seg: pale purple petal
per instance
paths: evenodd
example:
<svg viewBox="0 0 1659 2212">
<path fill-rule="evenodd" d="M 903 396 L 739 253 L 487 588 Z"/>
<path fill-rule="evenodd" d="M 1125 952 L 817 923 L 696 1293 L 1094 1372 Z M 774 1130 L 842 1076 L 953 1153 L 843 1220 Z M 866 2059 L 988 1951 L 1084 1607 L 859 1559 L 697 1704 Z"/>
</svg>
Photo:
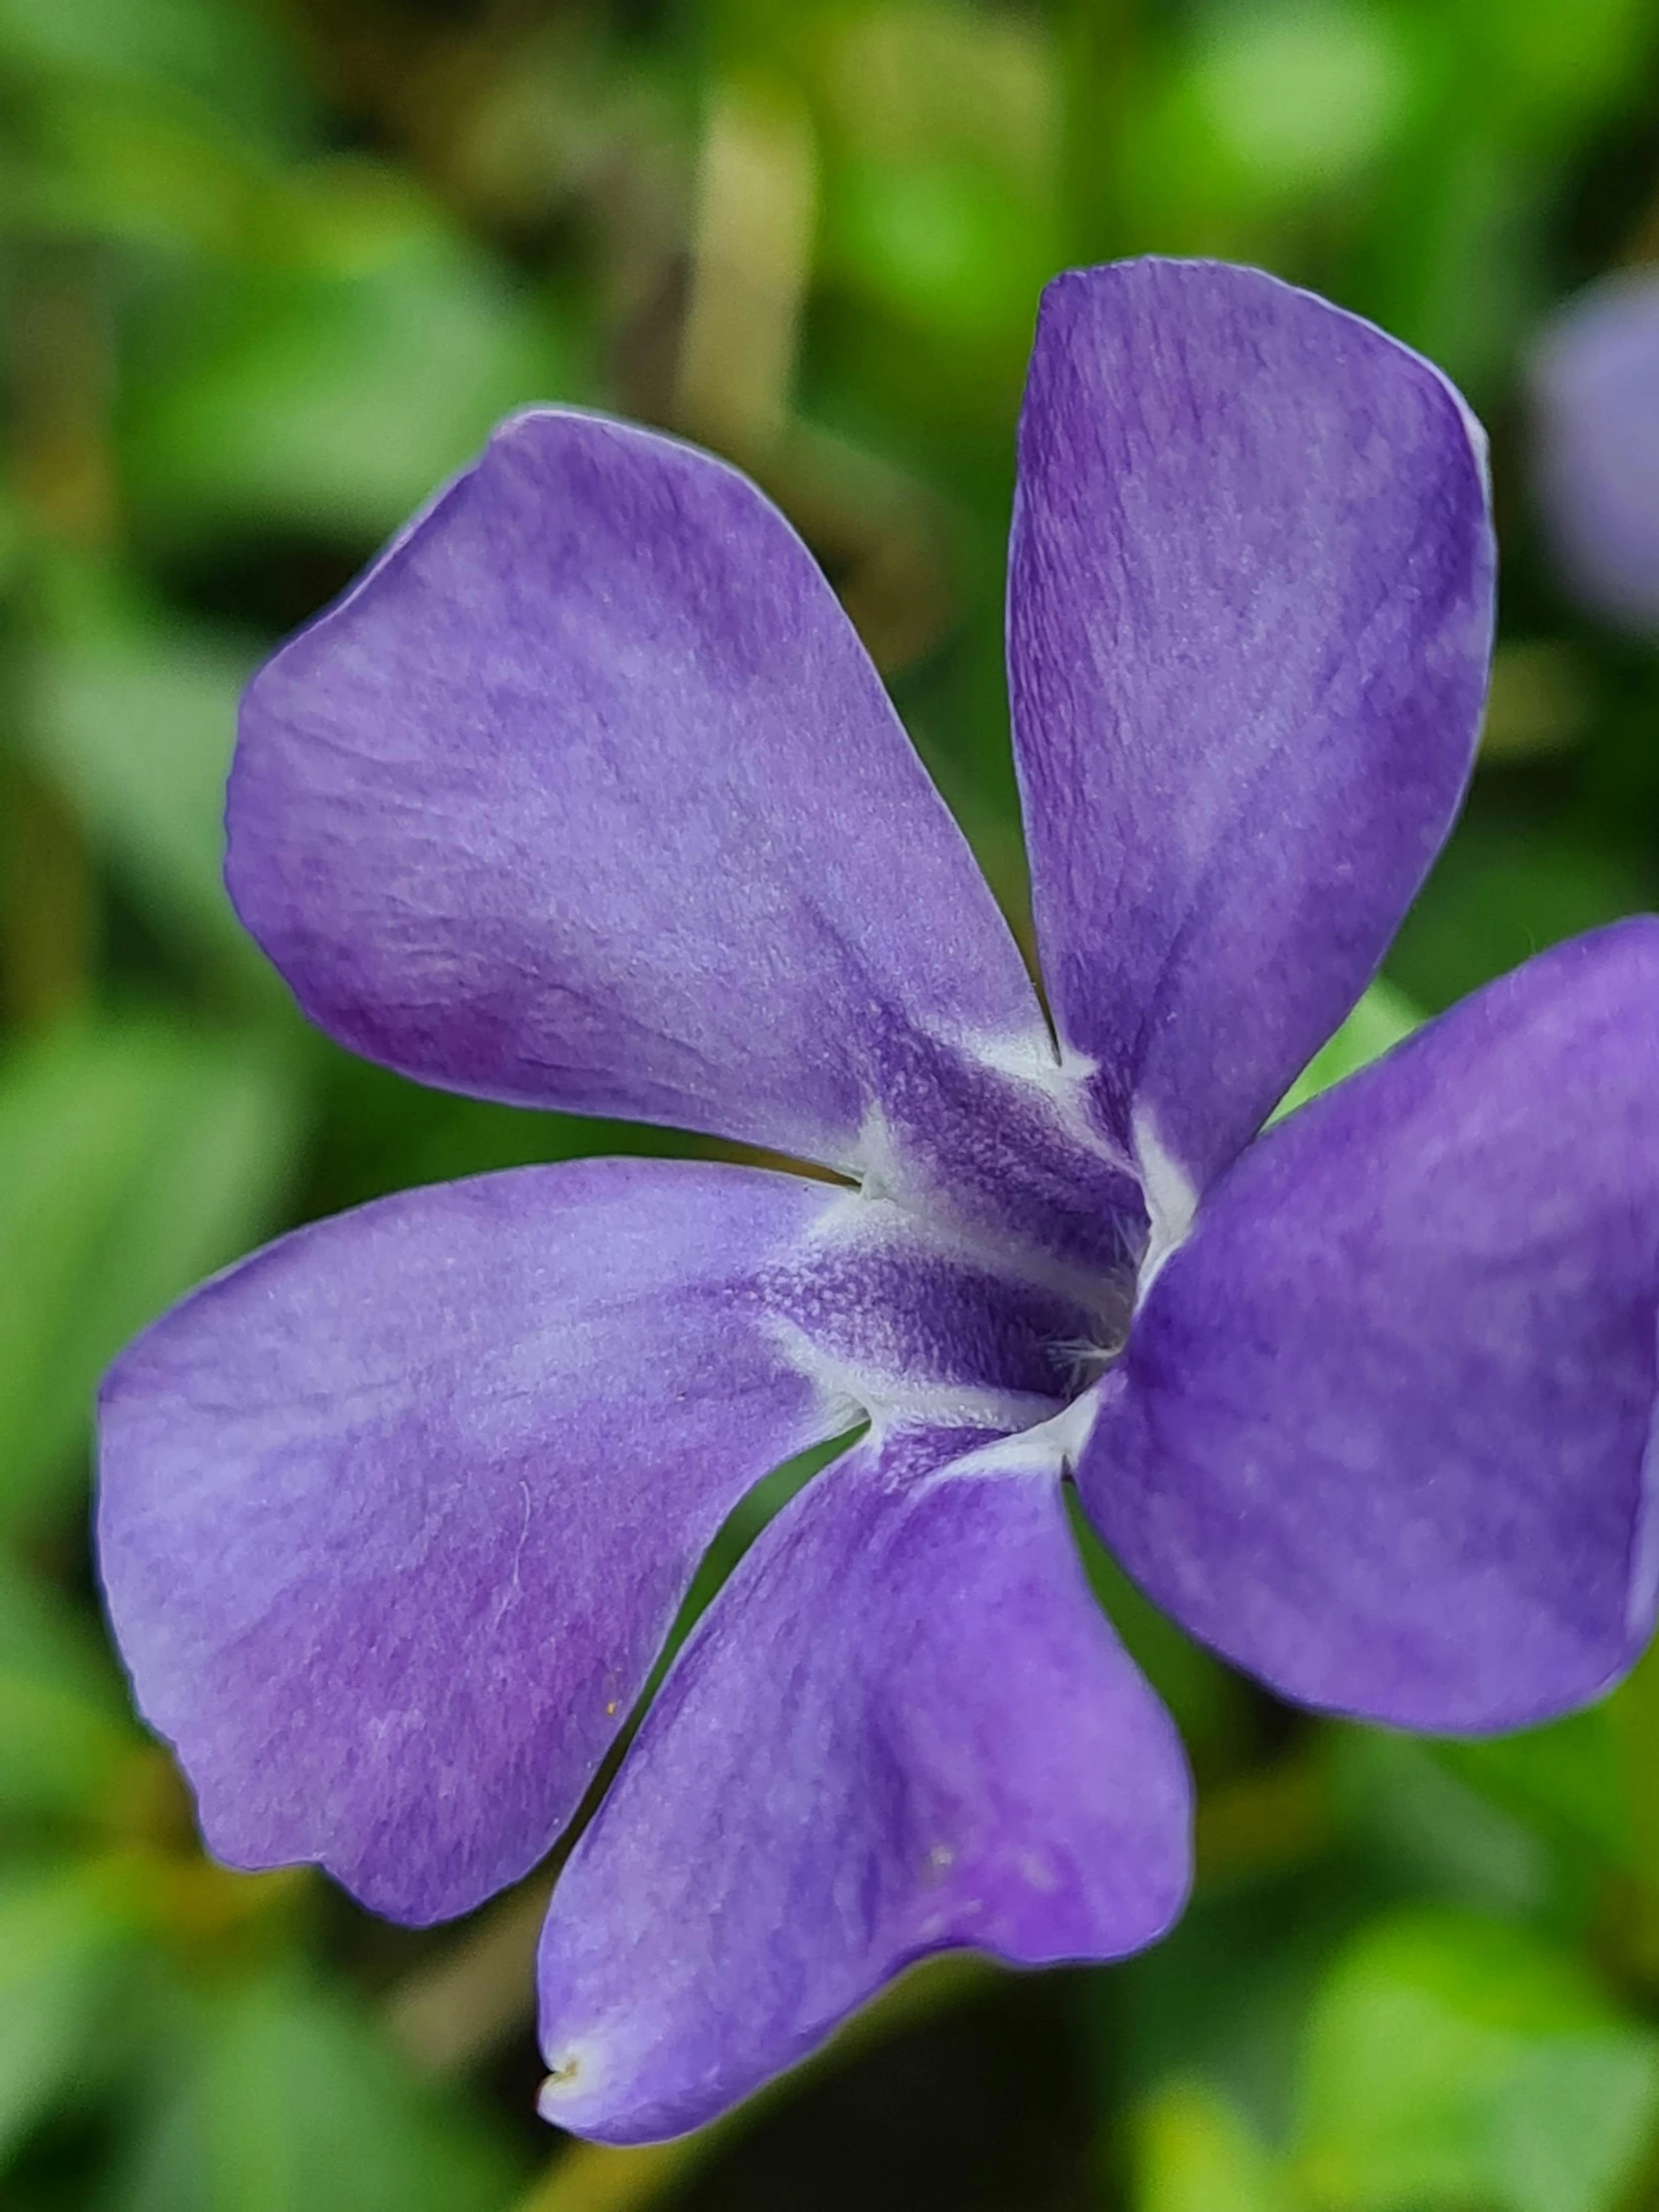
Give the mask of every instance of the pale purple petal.
<svg viewBox="0 0 1659 2212">
<path fill-rule="evenodd" d="M 1057 1480 L 1021 1438 L 978 1451 L 973 1434 L 910 1430 L 859 1447 L 806 1489 L 758 1540 L 675 1664 L 614 1786 L 562 1875 L 541 1944 L 540 1985 L 548 2119 L 608 2141 L 642 2141 L 692 2128 L 807 2052 L 845 2014 L 906 1963 L 945 1946 L 975 1946 L 1020 1964 L 1118 1956 L 1154 1940 L 1180 1911 L 1189 1878 L 1189 1784 L 1177 1736 L 1091 1597 L 1072 1542 Z"/>
<path fill-rule="evenodd" d="M 1159 1212 L 1159 1185 L 1200 1190 L 1248 1138 L 1360 995 L 1447 830 L 1471 763 L 1489 652 L 1493 566 L 1479 430 L 1439 373 L 1372 326 L 1260 273 L 1212 264 L 1147 261 L 1061 276 L 1045 293 L 1025 401 L 1010 572 L 1008 656 L 1042 964 L 1063 1042 L 1098 1065 L 1095 1091 L 1107 1126 L 1139 1152 Z"/>
<path fill-rule="evenodd" d="M 316 1021 L 350 1047 L 425 1080 L 493 1098 L 705 1130 L 920 1188 L 954 1176 L 966 1211 L 1102 1266 L 1120 1258 L 1133 1186 L 1088 1127 L 1071 1136 L 1053 1047 L 1013 940 L 828 583 L 783 517 L 741 476 L 703 453 L 643 430 L 579 413 L 540 410 L 513 419 L 340 604 L 276 655 L 249 689 L 231 790 L 229 880 L 239 911 Z M 1011 1178 L 1026 1197 L 996 1204 L 986 1191 Z"/>
<path fill-rule="evenodd" d="M 1532 381 L 1537 438 L 1536 473 L 1541 512 L 1571 584 L 1589 606 L 1642 632 L 1659 632 L 1659 270 L 1648 268 L 1624 274 L 1576 299 L 1548 325 L 1534 356 Z"/>
<path fill-rule="evenodd" d="M 781 1460 L 888 1400 L 1000 1425 L 1046 1415 L 1065 1389 L 1053 1344 L 1081 1326 L 1066 1302 L 993 1279 L 927 1246 L 888 1209 L 799 1178 L 678 1162 L 598 1161 L 521 1171 L 400 1195 L 288 1237 L 196 1294 L 122 1356 L 104 1390 L 100 1562 L 116 1631 L 146 1716 L 180 1748 L 213 1850 L 239 1867 L 317 1859 L 374 1910 L 418 1923 L 462 1911 L 529 1869 L 567 1821 L 645 1681 L 702 1551 L 742 1491 Z"/>
<path fill-rule="evenodd" d="M 1558 947 L 1495 983 L 1268 1133 L 1212 1193 L 1189 1240 L 1152 1284 L 1077 1469 L 1084 1502 L 1127 1568 L 1186 1627 L 1293 1699 L 1407 1727 L 1472 1732 L 1531 1724 L 1596 1696 L 1631 1663 L 1653 1629 L 1656 1581 L 1653 1421 L 1659 1370 L 1659 922 L 1643 917 Z"/>
</svg>

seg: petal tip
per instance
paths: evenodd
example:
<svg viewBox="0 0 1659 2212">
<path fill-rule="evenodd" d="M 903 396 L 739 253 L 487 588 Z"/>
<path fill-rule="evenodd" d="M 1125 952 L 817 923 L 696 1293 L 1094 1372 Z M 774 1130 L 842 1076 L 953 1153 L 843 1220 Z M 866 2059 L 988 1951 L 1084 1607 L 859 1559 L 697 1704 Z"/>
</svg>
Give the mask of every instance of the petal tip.
<svg viewBox="0 0 1659 2212">
<path fill-rule="evenodd" d="M 619 2072 L 612 2046 L 599 2031 L 543 2037 L 542 2055 L 549 2069 L 536 2095 L 536 2113 L 543 2122 L 588 2141 L 619 2148 L 633 2148 L 665 2141 L 693 2130 L 739 2099 L 751 2084 L 718 2088 L 701 2098 L 654 2099 L 640 2080 Z"/>
<path fill-rule="evenodd" d="M 594 2050 L 588 2042 L 567 2040 L 544 2054 L 549 2068 L 537 2094 L 536 2107 L 539 2116 L 550 2124 L 570 2128 L 577 2117 L 580 2104 L 591 2099 L 595 2083 Z"/>
<path fill-rule="evenodd" d="M 1039 304 L 1039 329 L 1045 320 L 1106 291 L 1164 286 L 1194 294 L 1273 300 L 1286 311 L 1349 327 L 1421 373 L 1450 404 L 1474 460 L 1482 486 L 1489 495 L 1489 446 L 1485 429 L 1459 388 L 1438 364 L 1365 315 L 1257 266 L 1209 258 L 1148 255 L 1116 262 L 1078 267 L 1060 272 L 1044 285 Z"/>
</svg>

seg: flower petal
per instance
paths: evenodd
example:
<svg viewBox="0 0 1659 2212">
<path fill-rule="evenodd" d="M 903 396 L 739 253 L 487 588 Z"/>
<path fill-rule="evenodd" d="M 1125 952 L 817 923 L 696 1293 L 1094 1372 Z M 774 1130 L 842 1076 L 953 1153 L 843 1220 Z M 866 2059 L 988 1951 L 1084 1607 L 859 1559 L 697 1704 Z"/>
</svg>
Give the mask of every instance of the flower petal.
<svg viewBox="0 0 1659 2212">
<path fill-rule="evenodd" d="M 240 912 L 317 1022 L 351 1047 L 421 1079 L 505 1100 L 704 1129 L 890 1181 L 917 1146 L 974 1191 L 1013 1174 L 1032 1189 L 1021 1219 L 1033 1242 L 1094 1242 L 1115 1261 L 1133 1185 L 1091 1132 L 1067 1136 L 1055 1051 L 1012 937 L 824 577 L 782 516 L 726 465 L 668 439 L 589 415 L 541 410 L 511 420 L 341 603 L 276 656 L 249 689 L 230 797 L 229 881 Z"/>
<path fill-rule="evenodd" d="M 1253 270 L 1147 260 L 1061 276 L 1045 293 L 1024 409 L 1010 573 L 1009 654 L 1015 732 L 1044 969 L 1063 1042 L 1097 1063 L 1097 1100 L 1120 1141 L 1136 1143 L 1157 1213 L 1177 1210 L 1235 1154 L 1360 995 L 1447 830 L 1471 763 L 1489 649 L 1493 566 L 1479 431 L 1440 374 L 1370 325 Z"/>
<path fill-rule="evenodd" d="M 851 1425 L 872 1402 L 998 1426 L 1047 1417 L 1066 1386 L 1054 1347 L 1081 1326 L 1067 1302 L 993 1277 L 926 1240 L 892 1208 L 789 1176 L 678 1162 L 588 1161 L 406 1193 L 290 1236 L 197 1293 L 122 1356 L 104 1391 L 99 1548 L 111 1613 L 146 1715 L 180 1747 L 212 1849 L 241 1867 L 317 1859 L 374 1910 L 417 1923 L 464 1911 L 535 1863 L 568 1820 L 638 1696 L 704 1548 L 746 1488 L 781 1460 Z"/>
<path fill-rule="evenodd" d="M 1652 1629 L 1658 1576 L 1652 1432 L 1659 1374 L 1659 922 L 1643 917 L 1551 950 L 1489 987 L 1267 1133 L 1205 1202 L 1192 1235 L 1151 1286 L 1076 1471 L 1089 1512 L 1136 1579 L 1189 1629 L 1296 1700 L 1412 1728 L 1475 1732 L 1532 1723 L 1592 1698 L 1629 1666 Z"/>
<path fill-rule="evenodd" d="M 1659 275 L 1644 267 L 1603 282 L 1569 304 L 1549 325 L 1533 359 L 1531 379 L 1537 424 L 1537 476 L 1541 511 L 1572 582 L 1586 604 L 1641 632 L 1659 632 Z"/>
<path fill-rule="evenodd" d="M 1179 1739 L 1093 1601 L 1070 1537 L 1054 1466 L 1036 1463 L 1028 1437 L 979 1449 L 975 1436 L 913 1428 L 861 1446 L 797 1497 L 759 1539 L 676 1662 L 612 1790 L 570 1859 L 554 1898 L 539 1957 L 547 2118 L 604 2141 L 645 2141 L 696 2126 L 808 2051 L 849 2010 L 912 1959 L 947 1946 L 977 1946 L 1020 1964 L 1116 1956 L 1152 1941 L 1179 1913 L 1188 1881 L 1189 1786 Z"/>
</svg>

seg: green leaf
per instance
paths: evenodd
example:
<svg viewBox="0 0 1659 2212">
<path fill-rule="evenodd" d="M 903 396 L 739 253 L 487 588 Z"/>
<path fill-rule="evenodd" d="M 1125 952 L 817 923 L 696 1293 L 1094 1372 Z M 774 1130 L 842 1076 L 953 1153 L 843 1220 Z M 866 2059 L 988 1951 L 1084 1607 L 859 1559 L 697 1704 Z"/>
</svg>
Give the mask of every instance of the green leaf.
<svg viewBox="0 0 1659 2212">
<path fill-rule="evenodd" d="M 1466 61 L 1458 88 L 1500 119 L 1506 137 L 1518 144 L 1543 147 L 1557 140 L 1605 107 L 1626 107 L 1651 60 L 1654 16 L 1646 0 L 1580 0 L 1570 11 L 1551 0 L 1418 0 L 1425 35 L 1445 45 L 1449 38 L 1462 47 Z"/>
<path fill-rule="evenodd" d="M 1416 1738 L 1362 1726 L 1336 1725 L 1327 1731 L 1329 1771 L 1335 1804 L 1353 1849 L 1366 1854 L 1397 1891 L 1507 1918 L 1542 1909 L 1550 1899 L 1559 1873 L 1555 1858 L 1523 1811 L 1481 1790 L 1435 1755 L 1440 1747 Z"/>
<path fill-rule="evenodd" d="M 90 1863 L 44 1874 L 11 1874 L 0 1888 L 0 2157 L 4 2157 L 37 2119 L 96 2075 L 110 2008 L 133 1952 L 137 1927 L 119 1867 Z"/>
<path fill-rule="evenodd" d="M 1131 2198 L 1132 2212 L 1284 2212 L 1290 2200 L 1276 2163 L 1236 2106 L 1213 2086 L 1198 2080 L 1175 2080 L 1164 2085 L 1147 2100 L 1135 2118 Z"/>
<path fill-rule="evenodd" d="M 27 133 L 17 132 L 0 160 L 0 210 L 10 228 L 55 239 L 96 240 L 165 250 L 174 256 L 244 257 L 270 197 L 270 179 L 243 133 L 194 104 L 121 84 L 90 83 L 77 78 L 36 91 Z"/>
<path fill-rule="evenodd" d="M 1425 1011 L 1438 1010 L 1553 943 L 1650 905 L 1650 889 L 1640 869 L 1613 847 L 1591 845 L 1574 832 L 1470 819 L 1459 827 L 1404 922 L 1389 960 L 1390 974 Z"/>
<path fill-rule="evenodd" d="M 109 2198 L 109 2212 L 499 2212 L 517 2177 L 511 2164 L 455 2104 L 426 2094 L 374 2028 L 341 1999 L 298 1983 L 275 1977 L 207 2003 L 153 2124 Z"/>
<path fill-rule="evenodd" d="M 222 880 L 224 790 L 235 739 L 238 699 L 259 655 L 241 640 L 126 601 L 101 578 L 59 573 L 49 635 L 38 645 L 26 694 L 24 734 L 32 756 L 69 797 L 86 826 L 157 917 L 263 980 L 271 974 L 236 918 Z"/>
<path fill-rule="evenodd" d="M 1590 1713 L 1579 1717 L 1582 1722 L 1600 1721 L 1615 1750 L 1621 1785 L 1616 1802 L 1622 1818 L 1621 1839 L 1627 1846 L 1627 1864 L 1645 1880 L 1651 1890 L 1659 1890 L 1659 1643 L 1651 1643 L 1640 1661 L 1611 1697 Z"/>
<path fill-rule="evenodd" d="M 1448 1913 L 1402 1915 L 1372 1926 L 1343 1953 L 1316 2000 L 1305 2053 L 1297 2169 L 1302 2185 L 1324 2206 L 1373 2212 L 1436 2205 L 1490 2204 L 1509 2212 L 1599 2212 L 1618 2198 L 1635 2172 L 1659 2106 L 1659 2042 L 1651 2031 L 1620 2016 L 1573 1961 L 1517 1928 Z"/>
<path fill-rule="evenodd" d="M 202 1276 L 239 1254 L 269 1223 L 295 1159 L 299 1105 L 290 1079 L 262 1051 L 135 1023 L 57 1033 L 0 1063 L 0 1521 L 31 1516 L 61 1491 L 61 1477 L 90 1428 L 93 1393 L 104 1366 L 129 1337 Z"/>
<path fill-rule="evenodd" d="M 1423 1016 L 1388 982 L 1381 978 L 1373 982 L 1342 1026 L 1314 1058 L 1276 1110 L 1277 1119 L 1372 1062 L 1417 1028 Z"/>
<path fill-rule="evenodd" d="M 1114 2098 L 1126 2083 L 1139 2095 L 1196 2072 L 1249 2116 L 1265 2140 L 1277 2141 L 1289 2130 L 1293 2083 L 1310 2006 L 1338 1948 L 1399 1894 L 1368 1859 L 1328 1850 L 1282 1874 L 1268 1867 L 1253 1879 L 1202 1880 L 1192 1904 L 1166 1939 L 1088 1981 L 1088 2012 L 1097 2023 L 1107 2084 Z M 1223 1793 L 1214 1791 L 1205 1809 L 1206 1857 L 1213 1863 L 1217 1802 Z"/>
<path fill-rule="evenodd" d="M 215 0 L 0 0 L 0 66 L 55 75 L 70 92 L 117 85 L 198 103 L 241 129 L 272 133 L 305 105 L 282 48 L 255 7 L 215 4 Z"/>
<path fill-rule="evenodd" d="M 991 342 L 1025 333 L 1037 297 L 1058 257 L 1053 223 L 1042 209 L 1020 204 L 995 168 L 962 161 L 911 162 L 881 166 L 866 161 L 848 162 L 839 173 L 830 206 L 827 252 L 835 270 L 873 294 L 904 321 L 933 329 L 950 342 Z"/>
<path fill-rule="evenodd" d="M 1520 1816 L 1553 1840 L 1613 1865 L 1639 1865 L 1619 1727 L 1614 1711 L 1604 1704 L 1541 1727 L 1498 1738 L 1438 1742 L 1424 1749 L 1488 1798 Z"/>
<path fill-rule="evenodd" d="M 369 172 L 342 171 L 317 182 L 273 216 L 287 249 L 282 259 L 204 279 L 193 301 L 163 300 L 162 326 L 129 408 L 124 446 L 128 484 L 141 511 L 165 531 L 253 531 L 273 524 L 370 545 L 390 533 L 450 475 L 474 456 L 497 421 L 515 408 L 569 391 L 570 367 L 549 318 L 479 253 L 455 238 L 413 190 Z"/>
<path fill-rule="evenodd" d="M 47 1587 L 0 1554 L 0 1816 L 74 1813 L 93 1806 L 103 1799 L 139 1741 L 108 1661 L 84 1621 Z"/>
<path fill-rule="evenodd" d="M 1258 187 L 1294 195 L 1344 185 L 1377 161 L 1397 127 L 1410 95 L 1408 61 L 1385 14 L 1348 0 L 1280 0 L 1278 5 L 1218 13 L 1205 19 L 1195 70 L 1195 85 L 1208 131 L 1244 166 Z"/>
</svg>

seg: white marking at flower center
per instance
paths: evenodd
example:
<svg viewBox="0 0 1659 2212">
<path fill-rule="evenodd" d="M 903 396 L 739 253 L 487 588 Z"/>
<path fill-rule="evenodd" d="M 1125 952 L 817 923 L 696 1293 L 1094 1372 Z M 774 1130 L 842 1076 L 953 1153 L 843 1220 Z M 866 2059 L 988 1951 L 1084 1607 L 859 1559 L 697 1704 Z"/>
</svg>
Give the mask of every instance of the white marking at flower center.
<svg viewBox="0 0 1659 2212">
<path fill-rule="evenodd" d="M 888 1122 L 879 1104 L 872 1102 L 866 1110 L 853 1151 L 853 1171 L 858 1179 L 858 1198 L 899 1205 L 908 1180 Z"/>
<path fill-rule="evenodd" d="M 921 1233 L 939 1257 L 954 1256 L 1005 1280 L 1029 1283 L 1090 1308 L 1100 1300 L 1103 1279 L 1098 1273 L 1056 1259 L 1012 1232 L 1000 1235 L 988 1225 L 965 1219 L 951 1206 L 949 1187 L 929 1161 L 908 1158 L 878 1101 L 867 1107 L 849 1165 L 858 1187 L 821 1215 L 814 1234 L 834 1238 L 866 1235 L 871 1217 L 867 1209 L 890 1209 L 893 1220 Z M 1045 1090 L 1042 1102 L 1058 1112 L 1058 1100 Z M 1117 1160 L 1107 1147 L 1105 1156 Z"/>
<path fill-rule="evenodd" d="M 952 1460 L 925 1478 L 926 1484 L 1009 1474 L 1029 1474 L 1055 1479 L 1077 1463 L 1100 1408 L 1100 1392 L 1091 1388 L 1047 1419 L 1012 1433 L 998 1436 Z"/>
<path fill-rule="evenodd" d="M 1033 1393 L 903 1375 L 837 1359 L 815 1343 L 797 1324 L 774 1316 L 766 1326 L 780 1354 L 814 1385 L 830 1433 L 854 1425 L 859 1415 L 866 1415 L 877 1430 L 917 1423 L 930 1426 L 1022 1431 L 1044 1421 L 1053 1400 Z"/>
<path fill-rule="evenodd" d="M 1065 1134 L 1084 1151 L 1132 1176 L 1137 1172 L 1135 1162 L 1099 1128 L 1090 1109 L 1088 1083 L 1099 1065 L 1093 1058 L 1063 1044 L 1057 1057 L 1045 1037 L 1039 1046 L 1027 1038 L 997 1039 L 961 1038 L 958 1048 L 982 1065 L 1038 1091 L 1052 1111 Z"/>
<path fill-rule="evenodd" d="M 1150 1226 L 1149 1240 L 1137 1280 L 1136 1305 L 1138 1309 L 1164 1265 L 1189 1235 L 1199 1196 L 1187 1173 L 1163 1144 L 1149 1109 L 1137 1105 L 1131 1123 Z"/>
</svg>

